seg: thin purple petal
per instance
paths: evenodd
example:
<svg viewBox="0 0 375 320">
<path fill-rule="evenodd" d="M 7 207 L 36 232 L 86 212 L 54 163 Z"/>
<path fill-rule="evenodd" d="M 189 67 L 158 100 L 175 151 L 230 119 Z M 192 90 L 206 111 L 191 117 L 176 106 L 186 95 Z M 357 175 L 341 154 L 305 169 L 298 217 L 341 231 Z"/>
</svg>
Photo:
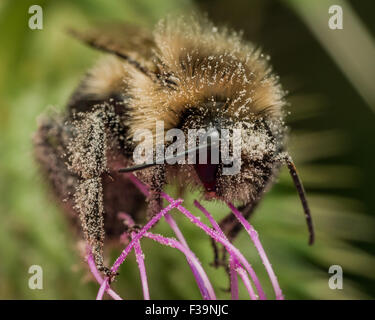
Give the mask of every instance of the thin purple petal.
<svg viewBox="0 0 375 320">
<path fill-rule="evenodd" d="M 89 253 L 87 256 L 87 260 L 90 270 L 98 283 L 101 285 L 103 282 L 104 281 L 100 273 L 97 269 L 95 265 L 95 263 L 93 257 L 91 253 Z M 113 299 L 118 300 L 123 300 L 116 292 L 109 287 L 107 288 L 107 292 Z M 90 252 L 91 252 L 92 251 L 87 251 Z"/>
<path fill-rule="evenodd" d="M 261 285 L 253 269 L 248 261 L 244 257 L 239 250 L 232 245 L 228 240 L 223 237 L 216 231 L 215 231 L 203 223 L 196 217 L 187 210 L 187 209 L 178 204 L 177 209 L 182 213 L 194 224 L 204 231 L 211 237 L 216 241 L 222 243 L 229 253 L 235 255 L 236 259 L 241 263 L 250 275 L 253 280 L 258 292 L 260 299 L 262 300 L 267 299 Z M 168 201 L 173 202 L 173 198 L 166 194 L 162 192 L 162 197 Z"/>
<path fill-rule="evenodd" d="M 247 231 L 255 246 L 267 271 L 274 289 L 277 300 L 283 300 L 284 298 L 276 276 L 274 272 L 266 254 L 260 242 L 258 234 L 248 221 L 245 219 L 241 213 L 232 203 L 228 202 L 228 206 L 236 217 L 241 223 Z"/>
<path fill-rule="evenodd" d="M 146 270 L 144 262 L 144 255 L 142 249 L 141 250 L 140 240 L 139 240 L 134 244 L 134 249 L 139 270 L 144 298 L 146 300 L 150 300 L 149 289 Z M 124 221 L 129 227 L 133 227 L 135 223 L 131 216 L 128 214 L 124 212 L 119 212 L 118 217 Z M 133 232 L 132 232 L 131 236 L 133 240 L 136 234 L 137 233 Z"/>
<path fill-rule="evenodd" d="M 144 297 L 145 300 L 150 300 L 150 299 L 147 276 L 146 270 L 144 262 L 144 255 L 141 248 L 140 243 L 139 239 L 134 246 L 135 256 L 136 254 L 136 259 L 140 273 L 141 280 Z M 135 233 L 132 234 L 135 235 Z"/>
<path fill-rule="evenodd" d="M 186 257 L 191 263 L 191 264 L 199 275 L 202 280 L 204 288 L 207 288 L 207 292 L 208 296 L 203 299 L 210 300 L 216 300 L 216 296 L 213 289 L 211 284 L 205 272 L 198 259 L 191 250 L 187 248 L 178 241 L 176 239 L 164 237 L 160 235 L 154 234 L 148 232 L 144 235 L 147 237 L 164 245 L 166 245 L 177 249 L 184 253 Z"/>
<path fill-rule="evenodd" d="M 208 282 L 210 287 L 212 288 L 212 286 L 206 274 L 201 275 L 191 262 L 188 257 L 186 257 L 189 265 L 197 282 L 200 291 L 202 295 L 203 299 L 210 299 L 211 295 L 209 294 L 208 289 L 203 283 Z M 176 235 L 181 244 L 187 248 L 189 251 L 190 249 L 182 233 L 177 224 L 170 214 L 165 214 L 165 218 L 167 222 Z M 201 277 L 207 278 L 205 280 Z"/>
<path fill-rule="evenodd" d="M 142 238 L 147 231 L 158 221 L 168 212 L 174 208 L 175 208 L 180 205 L 183 201 L 182 199 L 178 199 L 173 201 L 169 205 L 149 220 L 149 222 L 137 233 L 129 244 L 122 252 L 115 262 L 111 269 L 112 272 L 116 273 L 118 269 L 125 259 L 138 240 Z"/>
<path fill-rule="evenodd" d="M 252 300 L 256 300 L 257 298 L 252 287 L 251 283 L 246 271 L 241 267 L 239 267 L 236 271 L 240 276 L 248 292 L 250 297 Z"/>
</svg>

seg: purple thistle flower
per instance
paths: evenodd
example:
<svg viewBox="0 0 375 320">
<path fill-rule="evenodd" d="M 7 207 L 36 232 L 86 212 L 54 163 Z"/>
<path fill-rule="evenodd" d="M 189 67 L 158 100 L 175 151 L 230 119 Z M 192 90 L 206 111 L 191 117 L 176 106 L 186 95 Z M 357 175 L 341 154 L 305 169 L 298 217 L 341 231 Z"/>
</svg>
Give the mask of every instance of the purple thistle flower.
<svg viewBox="0 0 375 320">
<path fill-rule="evenodd" d="M 251 299 L 267 299 L 259 280 L 251 265 L 237 248 L 233 246 L 227 238 L 214 218 L 198 201 L 194 201 L 194 205 L 208 218 L 212 228 L 201 222 L 199 218 L 194 215 L 181 205 L 182 199 L 174 199 L 166 193 L 162 193 L 162 197 L 171 203 L 152 218 L 137 232 L 132 232 L 130 241 L 112 266 L 111 271 L 116 273 L 120 266 L 125 260 L 129 253 L 134 249 L 142 283 L 143 294 L 145 299 L 150 299 L 148 282 L 146 270 L 144 262 L 144 255 L 141 247 L 140 240 L 144 237 L 151 239 L 163 245 L 169 246 L 178 250 L 184 254 L 191 269 L 203 299 L 211 300 L 215 300 L 216 296 L 211 283 L 204 269 L 196 256 L 190 249 L 183 235 L 176 222 L 168 212 L 174 208 L 178 209 L 185 216 L 195 225 L 204 231 L 215 241 L 222 244 L 229 254 L 229 260 L 231 292 L 232 299 L 238 299 L 238 276 L 240 277 Z M 275 274 L 262 246 L 259 240 L 258 234 L 252 226 L 232 204 L 228 202 L 228 206 L 247 231 L 255 246 L 268 273 L 277 299 L 284 299 Z M 97 296 L 98 301 L 102 299 L 106 291 L 112 298 L 118 300 L 122 298 L 111 289 L 108 278 L 103 279 L 95 266 L 90 250 L 89 249 L 87 259 L 90 269 L 100 286 Z M 176 235 L 177 239 L 162 236 L 162 235 L 151 233 L 150 230 L 163 216 Z M 138 188 L 143 193 L 148 196 L 148 188 L 131 173 L 129 176 L 131 180 Z M 130 226 L 135 225 L 132 219 L 127 213 L 119 213 L 119 218 L 123 219 Z M 252 283 L 255 286 L 256 292 L 254 291 Z"/>
</svg>

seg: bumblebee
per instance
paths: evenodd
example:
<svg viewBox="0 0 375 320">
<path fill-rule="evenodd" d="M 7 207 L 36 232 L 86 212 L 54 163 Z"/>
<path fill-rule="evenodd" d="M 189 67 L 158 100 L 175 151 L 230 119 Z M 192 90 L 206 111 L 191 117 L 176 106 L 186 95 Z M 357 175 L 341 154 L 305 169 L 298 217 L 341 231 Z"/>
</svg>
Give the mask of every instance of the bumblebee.
<svg viewBox="0 0 375 320">
<path fill-rule="evenodd" d="M 110 270 L 104 266 L 103 253 L 104 239 L 115 239 L 125 228 L 117 219 L 118 212 L 127 212 L 141 225 L 161 208 L 161 192 L 167 183 L 177 183 L 182 187 L 198 188 L 204 198 L 215 201 L 235 201 L 242 204 L 239 209 L 245 217 L 249 218 L 266 191 L 270 188 L 280 168 L 285 163 L 288 167 L 302 202 L 310 233 L 309 244 L 313 243 L 314 235 L 310 212 L 302 185 L 292 161 L 286 150 L 286 139 L 287 131 L 284 119 L 285 94 L 279 82 L 279 78 L 273 73 L 268 60 L 258 47 L 244 40 L 241 34 L 224 27 L 217 27 L 205 18 L 189 17 L 171 17 L 161 20 L 152 32 L 124 24 L 109 29 L 96 29 L 85 32 L 71 31 L 73 35 L 88 45 L 107 54 L 95 67 L 88 72 L 68 101 L 65 114 L 42 116 L 34 140 L 36 157 L 52 186 L 56 195 L 73 221 L 80 221 L 85 238 L 91 248 L 98 269 L 110 276 Z M 190 129 L 241 129 L 241 170 L 235 175 L 223 175 L 224 163 L 213 163 L 209 160 L 203 164 L 161 164 L 135 165 L 133 158 L 135 133 L 139 128 L 150 129 L 154 139 L 158 138 L 154 128 L 157 121 L 163 121 L 165 130 L 177 128 L 186 132 Z M 220 224 L 227 236 L 232 242 L 241 228 L 233 215 L 229 214 Z M 132 172 L 150 188 L 150 195 L 146 202 L 143 196 L 132 184 L 124 172 Z M 207 152 L 212 148 L 207 144 Z"/>
</svg>

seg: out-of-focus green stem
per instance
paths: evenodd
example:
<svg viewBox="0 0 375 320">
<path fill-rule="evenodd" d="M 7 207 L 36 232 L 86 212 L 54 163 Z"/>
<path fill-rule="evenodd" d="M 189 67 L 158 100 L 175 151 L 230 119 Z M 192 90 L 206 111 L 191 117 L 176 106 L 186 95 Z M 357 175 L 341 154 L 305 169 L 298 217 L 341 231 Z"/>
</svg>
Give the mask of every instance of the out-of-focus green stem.
<svg viewBox="0 0 375 320">
<path fill-rule="evenodd" d="M 282 0 L 286 3 L 295 11 L 309 28 L 321 44 L 330 55 L 358 92 L 371 108 L 375 112 L 375 92 L 374 88 L 375 80 L 375 65 L 374 61 L 375 55 L 375 46 L 374 39 L 346 0 Z M 340 5 L 343 10 L 343 29 L 331 30 L 328 25 L 330 15 L 327 11 L 331 5 Z"/>
</svg>

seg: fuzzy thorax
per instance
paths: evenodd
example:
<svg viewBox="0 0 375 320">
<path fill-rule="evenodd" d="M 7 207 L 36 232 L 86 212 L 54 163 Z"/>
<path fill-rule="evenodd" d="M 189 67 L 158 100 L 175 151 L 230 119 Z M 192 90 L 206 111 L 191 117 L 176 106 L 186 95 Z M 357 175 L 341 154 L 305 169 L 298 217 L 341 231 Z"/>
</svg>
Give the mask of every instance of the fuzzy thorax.
<svg viewBox="0 0 375 320">
<path fill-rule="evenodd" d="M 155 56 L 153 60 L 161 81 L 156 81 L 134 68 L 129 68 L 129 91 L 131 98 L 129 108 L 131 113 L 129 124 L 131 136 L 139 128 L 149 129 L 154 132 L 155 122 L 161 119 L 165 124 L 165 130 L 178 127 L 181 115 L 188 109 L 210 107 L 212 112 L 233 122 L 256 117 L 278 118 L 282 116 L 282 107 L 284 103 L 284 93 L 278 82 L 278 77 L 272 73 L 266 57 L 253 45 L 243 40 L 240 34 L 230 31 L 225 28 L 217 28 L 205 19 L 188 18 L 162 20 L 158 25 L 154 33 L 155 47 Z"/>
</svg>

